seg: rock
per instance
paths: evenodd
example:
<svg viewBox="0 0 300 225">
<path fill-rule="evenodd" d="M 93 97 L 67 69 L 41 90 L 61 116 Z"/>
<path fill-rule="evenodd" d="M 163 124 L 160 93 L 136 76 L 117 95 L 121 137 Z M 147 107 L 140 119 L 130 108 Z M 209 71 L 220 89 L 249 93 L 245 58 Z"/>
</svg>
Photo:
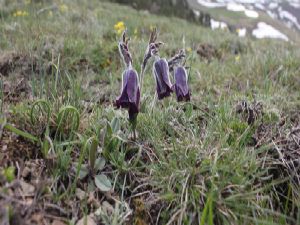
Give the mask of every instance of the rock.
<svg viewBox="0 0 300 225">
<path fill-rule="evenodd" d="M 75 224 L 78 225 L 97 225 L 92 216 L 90 215 L 87 216 L 82 218 Z"/>
<path fill-rule="evenodd" d="M 76 196 L 79 200 L 83 200 L 85 197 L 85 192 L 79 188 L 76 188 L 75 194 Z"/>
<path fill-rule="evenodd" d="M 101 208 L 109 215 L 112 215 L 114 211 L 114 210 L 113 206 L 109 203 L 110 202 L 104 201 L 102 204 Z"/>
<path fill-rule="evenodd" d="M 2 151 L 5 152 L 7 149 L 7 145 L 3 145 L 2 147 Z"/>
<path fill-rule="evenodd" d="M 63 222 L 58 220 L 54 220 L 51 225 L 65 225 L 65 223 L 63 223 Z"/>
<path fill-rule="evenodd" d="M 20 185 L 22 190 L 22 194 L 26 196 L 30 196 L 34 194 L 35 188 L 34 186 L 30 184 L 23 181 L 20 181 Z"/>
<path fill-rule="evenodd" d="M 26 167 L 25 167 L 22 172 L 22 176 L 23 178 L 27 178 L 31 173 L 31 172 L 30 168 Z"/>
</svg>

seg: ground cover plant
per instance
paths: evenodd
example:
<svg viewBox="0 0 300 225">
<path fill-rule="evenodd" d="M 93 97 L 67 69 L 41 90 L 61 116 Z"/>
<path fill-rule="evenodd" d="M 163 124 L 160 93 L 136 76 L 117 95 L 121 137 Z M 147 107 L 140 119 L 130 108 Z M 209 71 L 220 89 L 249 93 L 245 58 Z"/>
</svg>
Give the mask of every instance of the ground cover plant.
<svg viewBox="0 0 300 225">
<path fill-rule="evenodd" d="M 300 224 L 299 158 L 300 148 L 300 48 L 295 43 L 265 40 L 241 39 L 226 31 L 213 31 L 180 19 L 157 16 L 113 3 L 94 0 L 15 1 L 0 1 L 0 91 L 0 224 L 228 224 Z M 116 102 L 122 94 L 122 75 L 124 71 L 124 64 L 119 51 L 119 43 L 126 27 L 131 40 L 129 45 L 132 61 L 132 66 L 143 79 L 137 120 L 133 127 L 128 118 L 128 110 L 118 108 Z M 156 27 L 158 31 L 157 40 L 165 43 L 159 47 L 159 56 L 170 64 L 170 84 L 176 84 L 183 74 L 187 73 L 189 89 L 172 86 L 173 95 L 160 100 L 156 98 L 157 86 L 155 63 L 164 64 L 153 56 L 148 59 L 147 66 L 142 66 L 149 46 L 149 37 Z M 172 68 L 172 63 L 184 53 L 184 66 Z"/>
</svg>

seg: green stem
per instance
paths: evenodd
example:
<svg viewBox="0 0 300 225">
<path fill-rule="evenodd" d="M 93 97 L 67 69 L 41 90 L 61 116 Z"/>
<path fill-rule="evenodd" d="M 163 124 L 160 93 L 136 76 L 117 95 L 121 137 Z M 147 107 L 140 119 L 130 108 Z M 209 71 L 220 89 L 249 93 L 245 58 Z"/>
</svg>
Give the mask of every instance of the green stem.
<svg viewBox="0 0 300 225">
<path fill-rule="evenodd" d="M 140 81 L 140 92 L 142 96 L 143 82 L 144 78 L 145 68 L 144 66 L 141 66 Z"/>
<path fill-rule="evenodd" d="M 136 133 L 137 119 L 138 114 L 137 113 L 135 114 L 130 118 L 129 117 L 129 122 L 130 122 L 133 134 L 133 138 L 135 142 L 136 138 Z"/>
<path fill-rule="evenodd" d="M 29 139 L 34 142 L 38 142 L 39 140 L 38 138 L 28 133 L 23 131 L 16 128 L 10 124 L 5 124 L 4 127 L 5 129 L 9 130 L 14 133 L 25 138 Z"/>
</svg>

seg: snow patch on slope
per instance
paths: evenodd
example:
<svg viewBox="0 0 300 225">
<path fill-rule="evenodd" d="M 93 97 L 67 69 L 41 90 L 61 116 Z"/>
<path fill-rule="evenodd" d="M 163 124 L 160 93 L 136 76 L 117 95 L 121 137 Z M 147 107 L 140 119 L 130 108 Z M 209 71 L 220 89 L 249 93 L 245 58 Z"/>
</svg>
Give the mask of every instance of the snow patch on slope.
<svg viewBox="0 0 300 225">
<path fill-rule="evenodd" d="M 263 22 L 259 22 L 257 25 L 257 28 L 252 31 L 252 35 L 259 39 L 265 38 L 269 38 L 282 39 L 286 41 L 288 41 L 289 40 L 287 36 L 286 35 L 282 33 L 278 30 L 271 26 Z"/>
</svg>

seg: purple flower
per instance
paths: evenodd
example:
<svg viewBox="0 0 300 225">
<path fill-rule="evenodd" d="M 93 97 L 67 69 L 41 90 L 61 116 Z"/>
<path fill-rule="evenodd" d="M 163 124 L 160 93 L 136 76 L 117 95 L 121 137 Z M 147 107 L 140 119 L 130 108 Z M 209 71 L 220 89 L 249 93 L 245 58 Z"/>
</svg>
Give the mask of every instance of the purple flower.
<svg viewBox="0 0 300 225">
<path fill-rule="evenodd" d="M 175 83 L 173 87 L 175 91 L 177 97 L 177 101 L 190 101 L 190 96 L 191 94 L 188 85 L 187 80 L 188 82 L 188 76 L 186 71 L 184 67 L 180 66 L 175 69 Z"/>
<path fill-rule="evenodd" d="M 122 76 L 122 86 L 121 95 L 117 98 L 116 102 L 116 106 L 119 108 L 127 108 L 129 113 L 129 119 L 134 119 L 138 113 L 139 112 L 140 98 L 140 91 L 138 74 L 137 73 L 134 69 L 129 68 L 124 71 L 124 72 Z"/>
<path fill-rule="evenodd" d="M 156 86 L 158 98 L 159 100 L 164 98 L 170 96 L 172 91 L 172 85 L 170 81 L 169 75 L 169 71 L 168 62 L 167 63 L 166 59 L 160 59 L 155 62 L 153 67 L 153 71 L 156 81 Z"/>
</svg>

